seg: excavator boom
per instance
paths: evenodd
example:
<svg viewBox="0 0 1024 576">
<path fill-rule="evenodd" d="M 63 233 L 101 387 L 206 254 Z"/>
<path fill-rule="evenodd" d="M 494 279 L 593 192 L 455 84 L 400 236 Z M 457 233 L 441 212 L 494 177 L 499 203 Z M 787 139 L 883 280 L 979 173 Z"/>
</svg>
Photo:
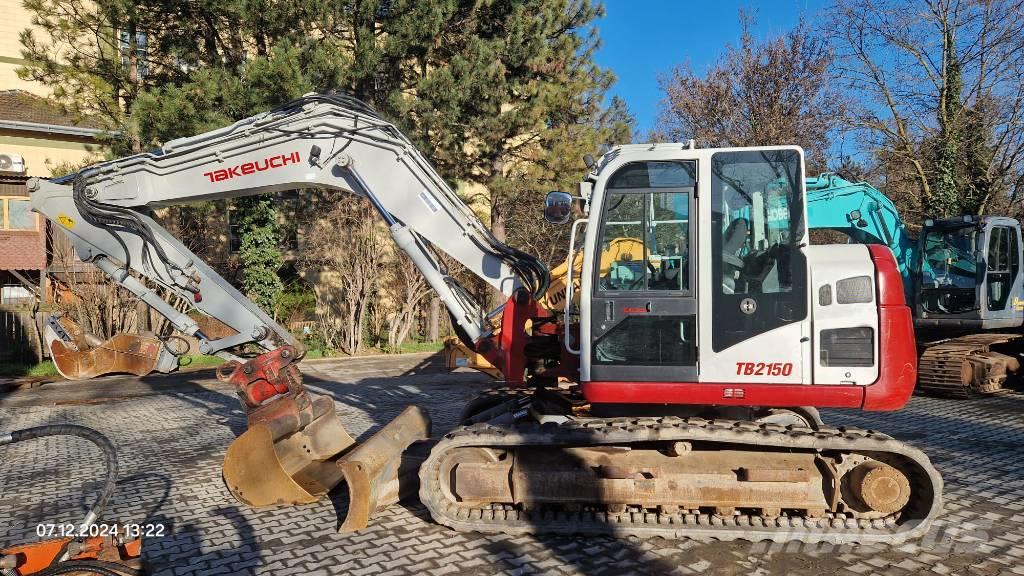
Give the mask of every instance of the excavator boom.
<svg viewBox="0 0 1024 576">
<path fill-rule="evenodd" d="M 347 192 L 367 198 L 388 227 L 395 242 L 408 255 L 447 308 L 458 331 L 472 347 L 481 344 L 498 364 L 487 315 L 445 268 L 435 250 L 443 251 L 506 296 L 521 288 L 540 295 L 548 286 L 547 268 L 534 257 L 499 243 L 402 132 L 362 103 L 341 94 L 308 95 L 279 108 L 201 135 L 170 141 L 159 150 L 92 166 L 58 181 L 34 179 L 29 183 L 33 208 L 55 223 L 72 242 L 80 259 L 94 265 L 170 321 L 175 329 L 198 340 L 200 352 L 226 358 L 217 376 L 235 386 L 251 426 L 228 450 L 223 471 L 229 488 L 239 500 L 255 506 L 315 501 L 346 478 L 355 504 L 343 529 L 359 529 L 377 506 L 384 506 L 399 498 L 400 477 L 409 475 L 400 463 L 406 447 L 429 436 L 430 418 L 418 410 L 406 411 L 371 440 L 357 447 L 336 416 L 330 398 L 309 396 L 295 363 L 304 353 L 294 336 L 227 282 L 147 214 L 153 208 L 191 202 L 224 199 L 288 190 L 317 188 L 338 194 L 339 203 Z M 44 334 L 59 372 L 74 380 L 114 372 L 144 374 L 178 368 L 173 347 L 152 336 L 119 334 L 103 342 L 84 332 L 68 317 L 53 317 Z M 191 316 L 172 307 L 157 292 L 158 285 L 234 330 L 235 334 L 214 339 L 204 334 Z M 261 347 L 267 352 L 248 360 L 236 352 L 247 344 Z"/>
<path fill-rule="evenodd" d="M 293 336 L 228 283 L 145 213 L 156 207 L 290 190 L 316 188 L 367 197 L 388 226 L 395 242 L 409 255 L 471 343 L 488 334 L 486 315 L 436 258 L 435 249 L 445 252 L 506 296 L 522 285 L 538 295 L 547 288 L 547 270 L 536 258 L 499 243 L 405 136 L 363 104 L 339 94 L 306 96 L 277 109 L 211 132 L 169 142 L 159 150 L 93 166 L 55 183 L 34 178 L 29 185 L 34 209 L 56 223 L 71 240 L 81 260 L 92 263 L 171 321 L 176 330 L 199 339 L 201 352 L 215 355 L 251 342 L 269 351 L 286 344 L 298 345 Z M 235 330 L 236 336 L 208 339 L 188 315 L 173 309 L 153 290 L 152 285 L 160 285 Z"/>
</svg>

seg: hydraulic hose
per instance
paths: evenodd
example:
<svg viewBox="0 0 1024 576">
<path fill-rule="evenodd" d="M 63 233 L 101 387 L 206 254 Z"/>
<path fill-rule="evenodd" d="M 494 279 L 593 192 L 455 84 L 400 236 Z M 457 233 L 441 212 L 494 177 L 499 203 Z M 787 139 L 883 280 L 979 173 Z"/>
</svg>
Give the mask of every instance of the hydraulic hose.
<svg viewBox="0 0 1024 576">
<path fill-rule="evenodd" d="M 107 562 L 95 560 L 73 560 L 54 565 L 34 574 L 37 576 L 55 576 L 68 574 L 72 575 L 87 574 L 96 574 L 102 576 L 134 576 L 142 573 L 139 570 L 111 562 Z"/>
<path fill-rule="evenodd" d="M 106 470 L 106 477 L 105 482 L 96 500 L 83 520 L 79 528 L 79 534 L 86 534 L 89 527 L 96 522 L 115 490 L 115 485 L 118 474 L 118 465 L 115 448 L 111 441 L 96 430 L 84 426 L 66 424 L 62 425 L 49 425 L 36 427 L 0 434 L 0 445 L 11 444 L 38 438 L 53 436 L 75 436 L 88 440 L 96 445 L 102 452 Z"/>
</svg>

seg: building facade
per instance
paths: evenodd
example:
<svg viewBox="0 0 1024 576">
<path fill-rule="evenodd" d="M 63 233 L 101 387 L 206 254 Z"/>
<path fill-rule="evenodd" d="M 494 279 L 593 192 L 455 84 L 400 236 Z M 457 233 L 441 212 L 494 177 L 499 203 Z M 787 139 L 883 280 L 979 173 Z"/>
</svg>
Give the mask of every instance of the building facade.
<svg viewBox="0 0 1024 576">
<path fill-rule="evenodd" d="M 46 270 L 54 266 L 52 243 L 47 241 L 50 231 L 48 222 L 30 209 L 25 184 L 30 177 L 50 177 L 57 171 L 99 158 L 101 147 L 98 139 L 102 131 L 96 123 L 75 120 L 47 101 L 50 90 L 44 85 L 20 79 L 16 70 L 25 64 L 21 54 L 20 33 L 32 27 L 31 14 L 22 4 L 21 0 L 0 0 L 0 61 L 0 305 L 11 306 L 40 297 L 48 301 L 49 293 Z"/>
</svg>

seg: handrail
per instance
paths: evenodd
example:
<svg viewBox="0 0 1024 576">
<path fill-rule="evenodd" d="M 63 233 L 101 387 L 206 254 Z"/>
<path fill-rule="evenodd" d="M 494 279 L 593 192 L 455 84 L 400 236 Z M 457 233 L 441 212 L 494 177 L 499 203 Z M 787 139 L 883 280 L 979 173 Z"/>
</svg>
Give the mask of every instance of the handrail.
<svg viewBox="0 0 1024 576">
<path fill-rule="evenodd" d="M 575 265 L 574 258 L 575 257 L 574 250 L 576 234 L 579 224 L 588 223 L 589 219 L 577 219 L 572 225 L 569 242 L 569 249 L 567 259 L 569 265 L 567 270 L 568 276 L 565 289 L 566 297 L 564 306 L 565 318 L 563 338 L 565 348 L 570 353 L 576 355 L 581 355 L 581 348 L 573 348 L 571 341 L 570 318 L 572 311 L 573 303 L 573 292 Z"/>
</svg>

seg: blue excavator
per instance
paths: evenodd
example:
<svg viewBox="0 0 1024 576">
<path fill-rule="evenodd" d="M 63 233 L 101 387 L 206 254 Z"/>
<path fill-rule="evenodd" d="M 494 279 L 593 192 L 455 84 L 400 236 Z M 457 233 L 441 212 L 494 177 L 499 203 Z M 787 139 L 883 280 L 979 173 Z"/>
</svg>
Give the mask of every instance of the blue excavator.
<svg viewBox="0 0 1024 576">
<path fill-rule="evenodd" d="M 1024 296 L 1022 292 L 1022 244 L 1020 222 L 1010 217 L 967 215 L 953 218 L 925 220 L 915 239 L 890 198 L 866 182 L 853 183 L 831 172 L 806 180 L 808 225 L 813 237 L 828 230 L 844 234 L 846 242 L 889 246 L 895 257 L 902 276 L 907 303 L 911 303 L 919 352 L 919 389 L 937 395 L 962 398 L 1002 391 L 1010 377 L 1020 370 L 1019 358 L 1024 350 L 1022 327 L 1024 323 Z"/>
</svg>

